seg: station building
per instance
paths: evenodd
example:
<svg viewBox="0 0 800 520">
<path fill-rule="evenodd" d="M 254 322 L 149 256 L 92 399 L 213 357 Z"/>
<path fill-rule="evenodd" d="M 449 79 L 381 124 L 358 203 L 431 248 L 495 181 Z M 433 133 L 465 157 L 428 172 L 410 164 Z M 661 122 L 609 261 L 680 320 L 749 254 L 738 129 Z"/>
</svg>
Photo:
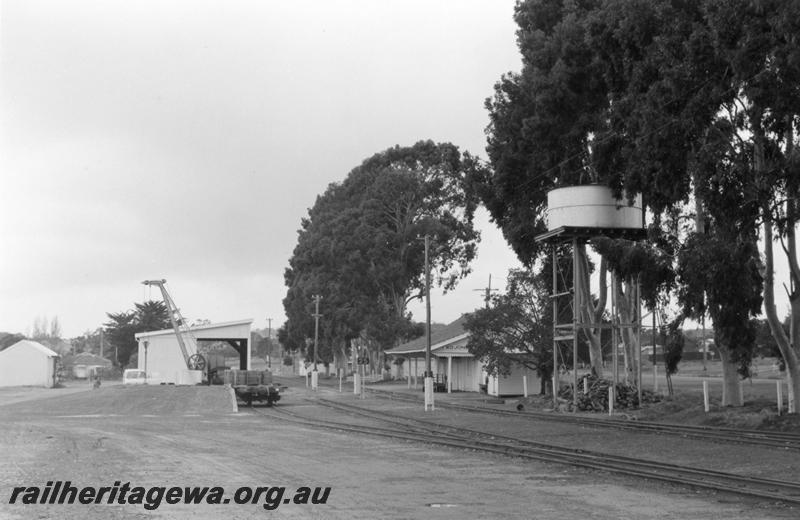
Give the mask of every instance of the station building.
<svg viewBox="0 0 800 520">
<path fill-rule="evenodd" d="M 464 329 L 466 314 L 442 328 L 431 331 L 431 366 L 436 391 L 459 391 L 478 392 L 483 391 L 490 395 L 498 397 L 504 396 L 523 395 L 525 390 L 538 392 L 540 381 L 535 373 L 519 365 L 515 365 L 509 375 L 489 375 L 484 368 L 484 364 L 467 350 L 469 332 Z M 427 340 L 426 335 L 386 351 L 387 356 L 403 360 L 404 369 L 401 376 L 405 378 L 409 386 L 421 384 L 425 372 Z"/>
</svg>

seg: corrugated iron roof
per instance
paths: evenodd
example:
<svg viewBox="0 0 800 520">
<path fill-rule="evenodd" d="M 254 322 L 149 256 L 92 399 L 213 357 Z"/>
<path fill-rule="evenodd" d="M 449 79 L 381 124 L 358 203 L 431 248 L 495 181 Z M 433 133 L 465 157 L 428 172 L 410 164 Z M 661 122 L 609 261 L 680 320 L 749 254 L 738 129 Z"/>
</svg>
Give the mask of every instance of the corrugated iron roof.
<svg viewBox="0 0 800 520">
<path fill-rule="evenodd" d="M 464 328 L 464 324 L 466 320 L 466 315 L 462 315 L 460 318 L 442 328 L 433 330 L 431 334 L 431 347 L 432 351 L 469 336 L 469 334 Z M 423 336 L 394 348 L 387 350 L 385 354 L 394 355 L 400 355 L 426 351 L 427 341 L 425 334 Z"/>
</svg>

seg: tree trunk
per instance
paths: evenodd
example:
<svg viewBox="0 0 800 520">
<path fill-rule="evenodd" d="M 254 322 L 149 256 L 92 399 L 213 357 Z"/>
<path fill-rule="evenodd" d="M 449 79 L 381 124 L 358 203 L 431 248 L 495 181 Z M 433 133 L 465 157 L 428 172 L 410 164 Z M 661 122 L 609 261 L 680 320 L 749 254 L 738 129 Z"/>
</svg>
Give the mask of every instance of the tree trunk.
<svg viewBox="0 0 800 520">
<path fill-rule="evenodd" d="M 765 259 L 764 276 L 764 303 L 765 311 L 772 335 L 778 346 L 786 367 L 786 377 L 788 389 L 788 413 L 797 413 L 797 405 L 796 400 L 800 393 L 800 360 L 798 354 L 798 342 L 800 342 L 800 331 L 797 326 L 797 322 L 800 317 L 800 301 L 797 297 L 791 300 L 791 322 L 790 332 L 791 340 L 786 334 L 779 319 L 775 305 L 774 282 L 774 264 L 772 244 L 772 223 L 765 215 L 763 227 L 764 233 L 764 255 Z M 789 239 L 795 241 L 793 236 Z"/>
<path fill-rule="evenodd" d="M 631 326 L 637 319 L 636 299 L 635 290 L 635 283 L 630 279 L 625 280 L 624 284 L 620 277 L 616 275 L 614 289 L 616 292 L 617 310 L 620 323 L 627 326 L 621 329 L 621 336 L 623 344 L 624 381 L 629 384 L 633 384 L 638 386 L 639 382 L 637 377 L 636 362 L 637 358 L 636 354 L 639 350 L 639 343 L 635 328 Z"/>
<path fill-rule="evenodd" d="M 797 413 L 797 398 L 800 394 L 800 332 L 798 325 L 800 321 L 800 294 L 798 288 L 800 277 L 800 270 L 797 259 L 797 246 L 794 222 L 797 217 L 797 207 L 791 195 L 787 202 L 787 215 L 792 223 L 788 228 L 786 253 L 790 269 L 790 282 L 791 286 L 790 301 L 791 307 L 790 336 L 787 337 L 777 313 L 775 305 L 774 282 L 773 227 L 770 209 L 767 205 L 762 208 L 764 239 L 764 306 L 770 328 L 786 366 L 786 377 L 788 388 L 788 413 Z M 763 137 L 757 131 L 754 141 L 754 168 L 759 179 L 765 172 Z M 793 138 L 790 133 L 788 141 L 793 143 Z M 789 156 L 793 156 L 792 150 L 787 150 Z"/>
<path fill-rule="evenodd" d="M 578 274 L 580 286 L 580 295 L 575 294 L 575 299 L 579 298 L 580 320 L 582 324 L 598 325 L 602 324 L 602 318 L 606 305 L 607 294 L 606 285 L 607 271 L 605 259 L 601 258 L 599 291 L 597 304 L 592 301 L 588 260 L 585 244 L 581 244 L 575 253 L 578 259 Z M 590 365 L 600 378 L 603 374 L 603 359 L 600 327 L 582 328 L 589 342 L 588 347 L 590 359 Z"/>
<path fill-rule="evenodd" d="M 716 339 L 720 336 L 716 336 L 715 341 L 716 346 L 722 362 L 723 376 L 723 383 L 722 406 L 731 406 L 738 407 L 743 405 L 740 395 L 740 379 L 737 370 L 738 364 L 731 362 L 730 355 L 727 347 L 721 344 Z"/>
</svg>

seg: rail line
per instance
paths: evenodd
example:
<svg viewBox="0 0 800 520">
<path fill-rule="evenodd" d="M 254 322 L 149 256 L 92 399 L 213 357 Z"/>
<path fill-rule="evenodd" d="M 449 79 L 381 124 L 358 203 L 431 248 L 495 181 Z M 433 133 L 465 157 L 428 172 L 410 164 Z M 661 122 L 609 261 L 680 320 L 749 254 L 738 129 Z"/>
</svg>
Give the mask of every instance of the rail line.
<svg viewBox="0 0 800 520">
<path fill-rule="evenodd" d="M 800 504 L 800 483 L 796 482 L 750 477 L 712 470 L 691 467 L 550 445 L 457 427 L 441 425 L 415 419 L 394 416 L 386 413 L 317 398 L 318 405 L 364 416 L 377 421 L 391 423 L 393 427 L 370 426 L 306 417 L 283 408 L 253 409 L 256 413 L 276 419 L 311 427 L 429 444 L 459 449 L 477 450 L 483 452 L 574 466 L 625 475 L 651 479 L 699 488 L 795 504 Z"/>
<path fill-rule="evenodd" d="M 622 421 L 615 419 L 603 419 L 583 416 L 529 411 L 514 411 L 440 401 L 435 406 L 448 409 L 506 416 L 525 417 L 533 419 L 573 423 L 588 426 L 664 434 L 732 443 L 754 445 L 800 451 L 800 435 L 784 432 L 763 431 L 742 429 L 661 423 L 645 421 Z M 369 392 L 379 397 L 415 402 L 422 401 L 414 395 L 371 388 L 366 388 Z"/>
</svg>

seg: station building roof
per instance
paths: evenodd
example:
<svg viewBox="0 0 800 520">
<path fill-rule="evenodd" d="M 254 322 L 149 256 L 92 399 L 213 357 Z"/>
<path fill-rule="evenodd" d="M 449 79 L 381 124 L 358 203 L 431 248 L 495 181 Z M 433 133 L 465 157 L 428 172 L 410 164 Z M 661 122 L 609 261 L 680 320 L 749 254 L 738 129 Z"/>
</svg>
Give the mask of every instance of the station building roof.
<svg viewBox="0 0 800 520">
<path fill-rule="evenodd" d="M 431 352 L 435 355 L 446 356 L 451 355 L 455 356 L 471 355 L 466 349 L 466 343 L 470 334 L 464 328 L 464 324 L 466 320 L 466 315 L 462 315 L 460 318 L 441 328 L 432 331 L 431 336 Z M 386 355 L 414 357 L 425 354 L 427 342 L 426 335 L 385 351 Z"/>
</svg>

